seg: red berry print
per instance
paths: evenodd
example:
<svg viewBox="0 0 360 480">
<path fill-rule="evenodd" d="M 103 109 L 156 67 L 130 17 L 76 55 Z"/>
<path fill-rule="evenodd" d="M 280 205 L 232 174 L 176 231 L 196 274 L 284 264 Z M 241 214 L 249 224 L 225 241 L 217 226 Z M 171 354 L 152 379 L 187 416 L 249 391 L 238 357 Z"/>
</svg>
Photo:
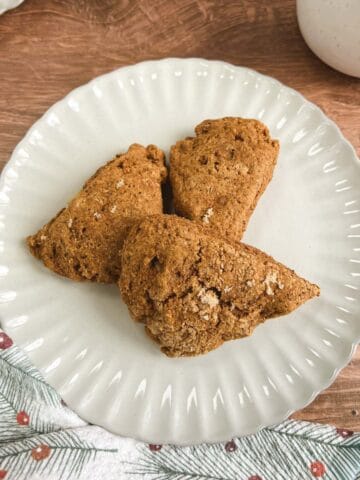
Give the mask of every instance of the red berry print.
<svg viewBox="0 0 360 480">
<path fill-rule="evenodd" d="M 160 451 L 162 447 L 162 445 L 153 444 L 149 444 L 149 449 L 154 452 Z"/>
<path fill-rule="evenodd" d="M 316 462 L 312 462 L 310 466 L 310 470 L 313 476 L 316 477 L 322 477 L 325 473 L 325 466 L 322 462 L 318 461 L 314 461 Z"/>
<path fill-rule="evenodd" d="M 226 452 L 230 452 L 228 453 L 234 452 L 237 448 L 236 444 L 235 444 L 234 440 L 232 440 L 230 441 L 225 444 L 225 448 Z"/>
<path fill-rule="evenodd" d="M 17 414 L 16 419 L 16 420 L 19 425 L 25 425 L 23 426 L 29 425 L 29 420 L 30 420 L 28 415 L 25 411 L 21 411 Z"/>
<path fill-rule="evenodd" d="M 0 480 L 6 479 L 5 478 L 7 474 L 7 471 L 2 469 L 0 469 Z"/>
<path fill-rule="evenodd" d="M 345 439 L 352 436 L 354 433 L 353 431 L 346 429 L 337 428 L 336 430 L 337 434 L 344 438 Z"/>
<path fill-rule="evenodd" d="M 13 345 L 13 341 L 11 339 L 6 333 L 2 332 L 0 332 L 0 349 L 4 350 L 11 347 Z"/>
<path fill-rule="evenodd" d="M 255 475 L 248 478 L 250 479 L 247 480 L 263 480 L 262 477 L 258 476 L 259 475 Z"/>
<path fill-rule="evenodd" d="M 40 444 L 32 449 L 31 454 L 32 458 L 37 461 L 40 461 L 50 456 L 51 450 L 49 446 L 44 444 Z"/>
</svg>

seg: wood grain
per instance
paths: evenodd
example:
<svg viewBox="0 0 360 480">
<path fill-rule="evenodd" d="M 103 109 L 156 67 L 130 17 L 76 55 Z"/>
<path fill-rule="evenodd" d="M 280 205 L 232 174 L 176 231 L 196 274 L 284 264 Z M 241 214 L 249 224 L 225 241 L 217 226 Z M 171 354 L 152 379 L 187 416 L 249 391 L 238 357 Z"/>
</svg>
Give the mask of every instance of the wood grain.
<svg viewBox="0 0 360 480">
<path fill-rule="evenodd" d="M 360 81 L 341 74 L 326 66 L 312 54 L 303 41 L 297 26 L 294 0 L 168 0 L 27 0 L 22 6 L 0 17 L 0 167 L 5 164 L 13 149 L 31 125 L 45 110 L 71 90 L 98 75 L 116 68 L 143 60 L 172 56 L 184 57 L 193 56 L 224 60 L 236 64 L 247 66 L 274 77 L 299 91 L 322 108 L 340 127 L 345 135 L 359 152 L 360 148 Z M 337 426 L 360 430 L 360 351 L 358 351 L 350 365 L 344 369 L 332 386 L 319 396 L 310 406 L 294 415 L 295 418 L 331 423 Z"/>
</svg>

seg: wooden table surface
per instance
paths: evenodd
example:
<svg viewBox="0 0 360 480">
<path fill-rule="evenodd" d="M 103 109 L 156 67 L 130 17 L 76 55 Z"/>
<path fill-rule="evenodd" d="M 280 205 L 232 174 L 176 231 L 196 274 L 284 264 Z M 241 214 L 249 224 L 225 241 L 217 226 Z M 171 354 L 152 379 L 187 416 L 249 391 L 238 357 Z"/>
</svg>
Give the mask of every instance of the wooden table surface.
<svg viewBox="0 0 360 480">
<path fill-rule="evenodd" d="M 184 57 L 194 56 L 222 60 L 249 67 L 276 78 L 299 91 L 319 106 L 336 122 L 359 153 L 360 145 L 360 81 L 337 72 L 326 66 L 312 54 L 303 41 L 296 22 L 295 0 L 153 0 L 26 0 L 24 4 L 0 17 L 0 166 L 5 164 L 14 148 L 30 126 L 50 106 L 71 90 L 98 75 L 116 68 L 143 60 L 173 56 Z M 340 374 L 334 384 L 305 409 L 295 414 L 294 418 L 330 423 L 360 431 L 360 350 L 351 363 Z"/>
</svg>

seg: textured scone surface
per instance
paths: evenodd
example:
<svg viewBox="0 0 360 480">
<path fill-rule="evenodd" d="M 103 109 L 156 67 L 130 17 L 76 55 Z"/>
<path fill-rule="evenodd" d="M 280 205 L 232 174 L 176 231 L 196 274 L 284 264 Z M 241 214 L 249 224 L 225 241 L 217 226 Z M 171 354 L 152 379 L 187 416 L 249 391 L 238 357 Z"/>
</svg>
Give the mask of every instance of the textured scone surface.
<svg viewBox="0 0 360 480">
<path fill-rule="evenodd" d="M 122 249 L 122 271 L 119 283 L 120 291 L 134 320 L 145 323 L 147 332 L 160 345 L 163 352 L 170 356 L 184 356 L 201 354 L 216 348 L 226 340 L 234 339 L 249 335 L 258 324 L 272 317 L 289 313 L 307 300 L 319 294 L 319 288 L 298 276 L 292 271 L 258 249 L 236 242 L 230 243 L 210 235 L 207 228 L 173 215 L 157 215 L 146 219 L 131 229 Z"/>
<path fill-rule="evenodd" d="M 224 237 L 240 240 L 259 198 L 270 181 L 276 164 L 279 148 L 279 142 L 271 138 L 267 127 L 258 120 L 227 117 L 222 119 L 204 121 L 195 128 L 196 136 L 179 141 L 171 148 L 170 163 L 170 176 L 174 198 L 174 205 L 177 213 L 190 219 L 202 221 L 205 225 L 221 231 Z"/>
<path fill-rule="evenodd" d="M 48 223 L 26 241 L 32 254 L 43 261 L 46 266 L 57 273 L 75 280 L 89 280 L 110 283 L 116 282 L 120 272 L 118 255 L 129 228 L 134 222 L 147 215 L 162 213 L 161 183 L 165 180 L 167 173 L 164 152 L 152 145 L 145 147 L 134 143 L 126 153 L 119 155 L 102 167 L 88 180 L 75 198 Z"/>
</svg>

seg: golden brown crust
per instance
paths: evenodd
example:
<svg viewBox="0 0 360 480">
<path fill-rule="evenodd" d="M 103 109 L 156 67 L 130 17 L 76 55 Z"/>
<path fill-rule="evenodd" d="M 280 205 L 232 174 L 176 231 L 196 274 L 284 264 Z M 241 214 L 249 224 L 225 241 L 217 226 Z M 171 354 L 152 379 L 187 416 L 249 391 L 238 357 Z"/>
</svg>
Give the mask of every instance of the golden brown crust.
<svg viewBox="0 0 360 480">
<path fill-rule="evenodd" d="M 319 294 L 319 288 L 298 276 L 292 271 L 256 248 L 236 242 L 227 242 L 212 235 L 208 228 L 174 215 L 158 215 L 148 218 L 132 227 L 124 244 L 121 261 L 122 271 L 118 286 L 133 318 L 144 323 L 149 334 L 160 345 L 163 352 L 170 356 L 185 356 L 205 353 L 221 345 L 224 341 L 250 335 L 257 325 L 269 318 L 289 313 L 309 299 Z"/>
<path fill-rule="evenodd" d="M 88 180 L 76 197 L 36 234 L 28 237 L 27 242 L 31 253 L 42 261 L 49 268 L 59 274 L 75 280 L 90 280 L 99 282 L 112 283 L 117 281 L 120 270 L 118 254 L 130 226 L 136 221 L 145 216 L 162 212 L 161 184 L 167 176 L 164 153 L 154 145 L 146 147 L 133 143 L 127 153 L 119 155 L 102 167 Z"/>
<path fill-rule="evenodd" d="M 175 212 L 192 220 L 198 220 L 221 233 L 226 238 L 240 240 L 258 200 L 271 179 L 278 155 L 279 141 L 271 139 L 268 128 L 257 120 L 227 117 L 222 119 L 202 121 L 195 129 L 196 137 L 189 137 L 176 143 L 171 149 L 170 164 L 170 177 L 174 198 Z"/>
</svg>

